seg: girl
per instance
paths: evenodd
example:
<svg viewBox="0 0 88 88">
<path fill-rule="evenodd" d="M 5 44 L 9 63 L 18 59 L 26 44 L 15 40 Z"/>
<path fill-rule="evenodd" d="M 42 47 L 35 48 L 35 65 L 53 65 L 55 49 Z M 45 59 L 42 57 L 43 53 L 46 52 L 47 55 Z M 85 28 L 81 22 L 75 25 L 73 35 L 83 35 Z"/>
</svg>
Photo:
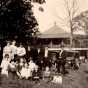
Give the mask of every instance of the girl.
<svg viewBox="0 0 88 88">
<path fill-rule="evenodd" d="M 8 76 L 8 72 L 9 60 L 9 55 L 7 54 L 5 54 L 4 59 L 2 61 L 1 65 L 2 71 L 1 69 L 1 74 L 6 76 L 7 78 Z"/>
<path fill-rule="evenodd" d="M 31 77 L 32 77 L 32 73 L 30 69 L 28 68 L 28 64 L 26 63 L 25 62 L 20 72 L 21 73 L 21 77 L 27 79 Z"/>
<path fill-rule="evenodd" d="M 35 82 L 35 83 L 39 82 L 40 76 L 40 72 L 38 70 L 38 66 L 36 64 L 36 67 L 33 72 L 33 79 Z"/>
<path fill-rule="evenodd" d="M 49 68 L 48 65 L 45 69 L 45 71 L 43 73 L 43 81 L 44 79 L 47 83 L 48 82 L 52 79 L 50 79 L 51 77 L 51 73 Z"/>
</svg>

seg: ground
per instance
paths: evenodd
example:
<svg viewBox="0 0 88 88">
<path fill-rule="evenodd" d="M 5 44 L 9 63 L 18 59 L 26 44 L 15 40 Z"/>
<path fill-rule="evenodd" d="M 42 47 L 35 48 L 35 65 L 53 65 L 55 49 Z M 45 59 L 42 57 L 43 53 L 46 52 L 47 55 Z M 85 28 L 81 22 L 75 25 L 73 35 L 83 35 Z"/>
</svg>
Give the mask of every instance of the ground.
<svg viewBox="0 0 88 88">
<path fill-rule="evenodd" d="M 88 88 L 88 61 L 87 63 L 83 63 L 80 67 L 79 70 L 74 70 L 76 71 L 72 70 L 69 70 L 69 74 L 67 74 L 64 76 L 63 77 L 63 81 L 62 85 L 49 82 L 47 84 L 46 82 L 41 80 L 40 83 L 36 83 L 35 85 L 35 82 L 27 80 L 23 80 L 17 79 L 14 80 L 9 78 L 8 80 L 8 78 L 4 78 L 2 81 L 0 78 L 0 88 Z"/>
</svg>

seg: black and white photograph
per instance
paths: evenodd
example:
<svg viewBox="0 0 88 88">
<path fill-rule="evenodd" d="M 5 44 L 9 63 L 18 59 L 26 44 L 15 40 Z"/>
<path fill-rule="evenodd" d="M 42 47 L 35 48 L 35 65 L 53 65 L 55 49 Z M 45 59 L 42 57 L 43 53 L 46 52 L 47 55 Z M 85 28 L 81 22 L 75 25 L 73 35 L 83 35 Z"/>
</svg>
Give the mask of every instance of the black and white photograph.
<svg viewBox="0 0 88 88">
<path fill-rule="evenodd" d="M 88 0 L 0 0 L 0 88 L 88 88 Z"/>
</svg>

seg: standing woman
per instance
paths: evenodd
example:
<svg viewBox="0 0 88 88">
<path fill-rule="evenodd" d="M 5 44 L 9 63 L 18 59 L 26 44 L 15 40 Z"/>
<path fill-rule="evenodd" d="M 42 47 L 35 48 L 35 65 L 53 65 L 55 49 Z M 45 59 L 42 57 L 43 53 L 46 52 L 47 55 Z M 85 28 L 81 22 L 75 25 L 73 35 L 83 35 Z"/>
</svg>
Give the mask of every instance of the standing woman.
<svg viewBox="0 0 88 88">
<path fill-rule="evenodd" d="M 11 52 L 12 50 L 11 55 L 11 60 L 15 60 L 15 59 L 17 53 L 17 49 L 16 42 L 17 41 L 13 40 L 11 46 Z"/>
<path fill-rule="evenodd" d="M 9 41 L 7 41 L 7 45 L 3 48 L 3 60 L 7 54 L 9 57 L 9 59 L 8 59 L 10 63 L 11 59 L 11 52 L 12 54 L 11 47 L 11 42 Z"/>
<path fill-rule="evenodd" d="M 8 41 L 7 44 L 3 49 L 3 58 L 1 64 L 1 69 L 2 67 L 1 71 L 1 74 L 4 75 L 8 77 L 8 67 L 11 60 L 11 48 L 10 41 Z"/>
<path fill-rule="evenodd" d="M 21 42 L 19 46 L 17 49 L 17 61 L 19 64 L 21 59 L 25 59 L 26 51 L 26 50 L 23 46 Z"/>
</svg>

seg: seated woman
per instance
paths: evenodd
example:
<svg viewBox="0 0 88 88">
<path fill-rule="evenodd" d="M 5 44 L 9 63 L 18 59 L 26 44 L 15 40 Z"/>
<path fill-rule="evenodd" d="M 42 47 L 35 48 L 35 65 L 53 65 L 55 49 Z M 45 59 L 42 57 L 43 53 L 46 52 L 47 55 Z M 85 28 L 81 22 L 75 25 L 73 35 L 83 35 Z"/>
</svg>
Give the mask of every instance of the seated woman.
<svg viewBox="0 0 88 88">
<path fill-rule="evenodd" d="M 26 63 L 25 62 L 20 72 L 22 78 L 28 79 L 28 78 L 32 77 L 32 73 L 31 69 L 28 68 L 28 64 Z"/>
<path fill-rule="evenodd" d="M 13 61 L 15 60 L 12 60 L 9 65 L 9 71 L 8 69 L 9 73 L 9 77 L 12 78 L 18 77 L 17 76 L 16 72 L 17 70 L 17 66 L 16 62 Z"/>
</svg>

